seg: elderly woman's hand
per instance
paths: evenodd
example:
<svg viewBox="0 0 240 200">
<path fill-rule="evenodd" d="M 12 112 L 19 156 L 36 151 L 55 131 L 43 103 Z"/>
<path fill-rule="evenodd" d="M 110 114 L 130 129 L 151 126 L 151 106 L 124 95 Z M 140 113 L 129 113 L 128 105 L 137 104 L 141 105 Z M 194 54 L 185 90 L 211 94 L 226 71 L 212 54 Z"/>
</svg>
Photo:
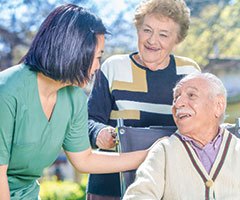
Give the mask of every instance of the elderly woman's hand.
<svg viewBox="0 0 240 200">
<path fill-rule="evenodd" d="M 109 126 L 104 128 L 103 128 L 98 134 L 96 142 L 97 146 L 101 149 L 106 149 L 104 150 L 110 149 L 116 146 L 116 135 L 115 128 Z"/>
</svg>

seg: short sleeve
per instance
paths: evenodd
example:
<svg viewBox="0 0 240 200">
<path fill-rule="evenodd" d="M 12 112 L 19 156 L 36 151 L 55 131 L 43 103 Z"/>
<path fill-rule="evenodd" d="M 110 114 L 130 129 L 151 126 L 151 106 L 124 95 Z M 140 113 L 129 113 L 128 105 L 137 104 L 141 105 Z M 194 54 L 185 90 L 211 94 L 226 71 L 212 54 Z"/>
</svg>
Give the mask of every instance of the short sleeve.
<svg viewBox="0 0 240 200">
<path fill-rule="evenodd" d="M 15 116 L 16 104 L 14 98 L 10 97 L 11 96 L 0 95 L 0 164 L 8 164 L 10 157 L 11 145 L 13 136 Z"/>
<path fill-rule="evenodd" d="M 74 111 L 74 114 L 69 125 L 68 131 L 66 134 L 63 144 L 63 149 L 67 151 L 74 152 L 79 152 L 85 150 L 90 147 L 90 145 L 88 133 L 88 122 L 87 103 L 87 99 L 85 94 L 81 94 L 80 97 L 78 94 L 78 97 L 80 101 L 75 101 L 73 106 L 72 107 L 77 111 Z"/>
</svg>

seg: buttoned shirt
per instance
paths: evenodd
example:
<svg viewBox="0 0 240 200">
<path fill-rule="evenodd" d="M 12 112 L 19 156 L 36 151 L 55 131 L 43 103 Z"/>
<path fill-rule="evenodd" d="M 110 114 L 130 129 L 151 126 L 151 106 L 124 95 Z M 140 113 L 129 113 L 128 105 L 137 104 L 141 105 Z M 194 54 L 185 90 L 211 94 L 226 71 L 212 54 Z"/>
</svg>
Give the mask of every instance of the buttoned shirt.
<svg viewBox="0 0 240 200">
<path fill-rule="evenodd" d="M 191 146 L 195 151 L 199 159 L 208 173 L 210 173 L 210 171 L 215 160 L 219 151 L 221 143 L 222 143 L 223 136 L 223 132 L 221 128 L 219 128 L 219 131 L 217 135 L 213 140 L 208 143 L 203 147 L 200 146 L 194 139 L 187 136 L 185 136 L 181 134 L 179 134 L 182 139 L 183 140 L 190 143 Z"/>
</svg>

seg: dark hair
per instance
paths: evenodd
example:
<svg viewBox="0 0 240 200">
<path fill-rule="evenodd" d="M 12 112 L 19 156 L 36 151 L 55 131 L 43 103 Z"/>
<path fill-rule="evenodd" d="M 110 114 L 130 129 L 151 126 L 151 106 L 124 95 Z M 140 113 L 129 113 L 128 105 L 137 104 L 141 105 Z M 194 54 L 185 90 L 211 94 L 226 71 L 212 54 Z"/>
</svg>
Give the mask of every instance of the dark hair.
<svg viewBox="0 0 240 200">
<path fill-rule="evenodd" d="M 108 33 L 100 18 L 84 8 L 71 4 L 67 4 L 58 7 L 49 14 L 40 27 L 33 41 L 27 54 L 23 57 L 21 61 L 30 66 L 31 70 L 43 73 L 46 76 L 64 83 L 68 82 L 82 85 L 90 80 L 89 72 L 93 62 L 97 40 L 97 35 L 102 34 L 106 34 Z"/>
</svg>

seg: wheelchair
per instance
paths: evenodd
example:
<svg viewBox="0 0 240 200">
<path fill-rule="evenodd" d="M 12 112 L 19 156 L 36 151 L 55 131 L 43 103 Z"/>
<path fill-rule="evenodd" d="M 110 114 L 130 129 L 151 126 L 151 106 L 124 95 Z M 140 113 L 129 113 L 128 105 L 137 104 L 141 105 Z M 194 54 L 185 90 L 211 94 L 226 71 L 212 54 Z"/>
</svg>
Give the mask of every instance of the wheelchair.
<svg viewBox="0 0 240 200">
<path fill-rule="evenodd" d="M 129 152 L 133 151 L 146 149 L 148 148 L 156 141 L 160 138 L 172 135 L 177 130 L 177 126 L 161 126 L 139 127 L 128 127 L 124 126 L 124 123 L 122 119 L 118 119 L 117 122 L 117 129 L 116 127 L 117 135 L 118 147 L 118 152 Z M 127 188 L 130 184 L 134 182 L 136 170 L 130 170 L 132 171 L 122 172 L 120 174 L 120 182 L 121 190 L 122 198 Z M 222 125 L 239 138 L 240 138 L 240 118 L 237 118 L 235 124 L 224 124 Z"/>
</svg>

